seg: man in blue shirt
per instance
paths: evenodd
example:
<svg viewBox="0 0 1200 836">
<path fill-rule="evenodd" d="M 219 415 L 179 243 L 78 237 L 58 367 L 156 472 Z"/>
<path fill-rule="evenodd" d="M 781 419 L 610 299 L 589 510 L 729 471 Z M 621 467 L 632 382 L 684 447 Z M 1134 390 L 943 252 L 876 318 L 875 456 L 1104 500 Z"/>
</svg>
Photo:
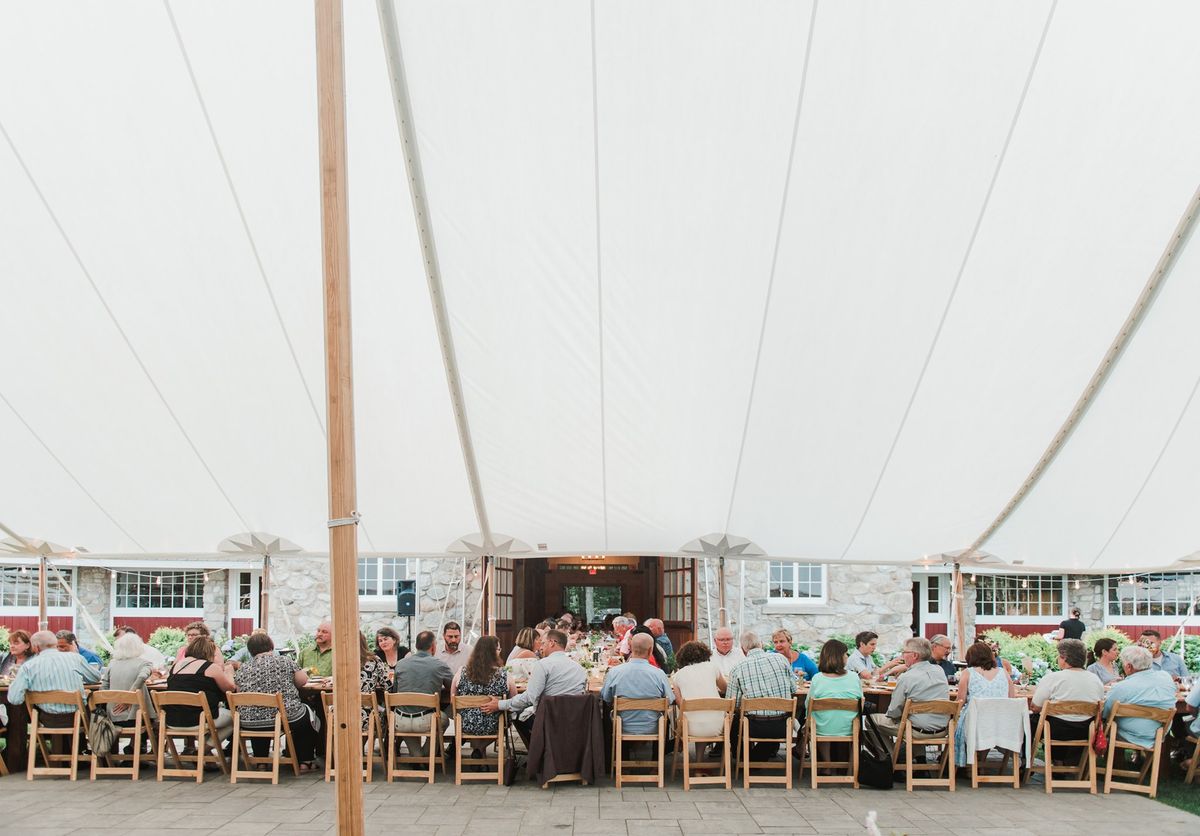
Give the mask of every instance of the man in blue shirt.
<svg viewBox="0 0 1200 836">
<path fill-rule="evenodd" d="M 1142 632 L 1139 643 L 1151 653 L 1153 668 L 1170 674 L 1176 681 L 1187 675 L 1186 667 L 1181 656 L 1161 649 L 1162 640 L 1161 636 L 1156 630 L 1148 629 Z"/>
<path fill-rule="evenodd" d="M 655 643 L 653 637 L 647 634 L 635 634 L 630 641 L 630 657 L 628 662 L 608 671 L 601 693 L 602 701 L 613 705 L 616 698 L 643 699 L 656 699 L 665 698 L 668 704 L 674 703 L 674 693 L 666 674 L 649 663 L 649 657 Z M 630 734 L 656 734 L 661 713 L 653 710 L 636 709 L 620 712 L 622 732 Z"/>
<path fill-rule="evenodd" d="M 61 652 L 55 648 L 57 637 L 51 631 L 38 631 L 31 636 L 30 645 L 36 655 L 22 665 L 8 692 L 8 702 L 14 706 L 24 702 L 27 692 L 60 691 L 79 691 L 82 699 L 85 683 L 96 683 L 100 681 L 100 674 L 87 663 L 80 654 L 73 652 Z M 75 707 L 65 703 L 47 703 L 38 706 L 39 724 L 59 728 L 71 727 L 74 722 Z M 80 747 L 84 742 L 81 736 Z"/>
<path fill-rule="evenodd" d="M 1119 657 L 1125 679 L 1115 684 L 1109 692 L 1104 705 L 1104 719 L 1109 718 L 1116 703 L 1137 705 L 1163 709 L 1173 709 L 1176 705 L 1176 683 L 1166 671 L 1153 669 L 1151 652 L 1145 647 L 1133 645 L 1124 648 Z M 1119 738 L 1143 747 L 1153 747 L 1156 733 L 1162 724 L 1148 718 L 1120 717 L 1116 724 Z"/>
<path fill-rule="evenodd" d="M 67 630 L 61 630 L 56 634 L 58 651 L 64 653 L 76 653 L 83 657 L 85 661 L 89 664 L 100 666 L 102 662 L 101 658 L 96 654 L 90 650 L 79 646 L 75 634 Z"/>
</svg>

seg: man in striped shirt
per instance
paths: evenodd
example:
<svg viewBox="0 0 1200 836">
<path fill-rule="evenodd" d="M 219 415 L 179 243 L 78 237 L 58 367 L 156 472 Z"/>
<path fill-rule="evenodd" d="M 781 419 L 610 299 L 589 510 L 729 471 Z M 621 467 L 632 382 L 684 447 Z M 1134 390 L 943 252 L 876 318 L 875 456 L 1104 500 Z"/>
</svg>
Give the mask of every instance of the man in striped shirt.
<svg viewBox="0 0 1200 836">
<path fill-rule="evenodd" d="M 31 648 L 36 655 L 22 665 L 8 692 L 8 703 L 15 705 L 23 703 L 27 692 L 63 691 L 79 691 L 82 695 L 85 683 L 99 683 L 100 674 L 77 653 L 56 650 L 57 640 L 55 633 L 43 630 L 33 634 L 30 640 Z M 38 706 L 40 724 L 53 727 L 70 727 L 74 721 L 73 714 L 76 708 L 67 704 L 50 703 Z"/>
<path fill-rule="evenodd" d="M 741 635 L 741 646 L 746 658 L 735 666 L 729 675 L 726 697 L 738 703 L 744 698 L 793 698 L 798 682 L 797 676 L 784 656 L 777 653 L 766 654 L 763 650 L 755 633 L 747 632 Z M 783 738 L 793 732 L 788 726 L 789 715 L 777 712 L 754 711 L 747 714 L 750 737 Z M 754 761 L 769 760 L 778 753 L 779 743 L 755 743 L 751 746 L 750 759 Z"/>
</svg>

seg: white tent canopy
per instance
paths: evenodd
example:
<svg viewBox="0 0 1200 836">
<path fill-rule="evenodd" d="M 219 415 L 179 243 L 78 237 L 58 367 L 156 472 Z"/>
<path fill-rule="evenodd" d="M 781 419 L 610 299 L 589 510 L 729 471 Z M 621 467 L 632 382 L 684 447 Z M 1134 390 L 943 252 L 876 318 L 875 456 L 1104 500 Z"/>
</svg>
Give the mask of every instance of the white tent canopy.
<svg viewBox="0 0 1200 836">
<path fill-rule="evenodd" d="M 737 532 L 780 559 L 894 561 L 963 550 L 977 541 L 1030 475 L 1129 315 L 1200 183 L 1200 6 L 1190 2 L 927 3 L 483 2 L 397 3 L 400 40 L 446 304 L 490 529 L 549 553 L 674 553 L 699 532 Z M 145 2 L 0 5 L 0 270 L 4 347 L 0 354 L 0 519 L 21 533 L 87 547 L 93 555 L 207 553 L 230 531 L 274 531 L 313 552 L 326 547 L 322 316 L 313 13 L 304 2 Z M 359 510 L 365 551 L 440 554 L 465 531 L 479 531 L 443 370 L 374 4 L 346 4 L 346 46 Z M 981 546 L 1007 562 L 1093 572 L 1168 565 L 1200 549 L 1200 327 L 1200 243 L 1183 245 L 1156 298 L 1087 413 L 1026 498 Z"/>
</svg>

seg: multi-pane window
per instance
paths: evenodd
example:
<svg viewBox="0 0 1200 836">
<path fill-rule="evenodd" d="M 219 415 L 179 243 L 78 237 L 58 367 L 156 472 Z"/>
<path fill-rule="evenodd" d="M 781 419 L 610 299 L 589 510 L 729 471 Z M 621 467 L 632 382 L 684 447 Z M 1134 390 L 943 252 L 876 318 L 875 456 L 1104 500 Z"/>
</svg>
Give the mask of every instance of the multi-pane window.
<svg viewBox="0 0 1200 836">
<path fill-rule="evenodd" d="M 768 599 L 773 602 L 794 601 L 808 603 L 816 603 L 823 602 L 826 596 L 825 585 L 825 567 L 820 564 L 770 561 L 769 566 Z"/>
<path fill-rule="evenodd" d="M 114 608 L 120 610 L 150 609 L 155 610 L 204 610 L 204 573 L 199 571 L 151 570 L 147 571 L 118 571 L 114 580 L 115 589 Z"/>
<path fill-rule="evenodd" d="M 1187 616 L 1192 603 L 1200 593 L 1200 573 L 1184 572 L 1180 573 L 1151 573 L 1126 576 L 1111 575 L 1107 577 L 1108 615 L 1146 617 L 1154 616 L 1177 617 Z M 1200 613 L 1200 603 L 1196 603 L 1196 611 Z"/>
<path fill-rule="evenodd" d="M 493 595 L 495 611 L 492 617 L 497 621 L 511 621 L 513 617 L 514 581 L 513 558 L 495 557 L 493 561 Z"/>
<path fill-rule="evenodd" d="M 976 579 L 976 617 L 1018 617 L 1057 618 L 1063 616 L 1065 599 L 1064 580 L 1062 576 L 1048 575 L 978 575 Z"/>
<path fill-rule="evenodd" d="M 36 609 L 39 605 L 38 596 L 39 572 L 37 567 L 19 566 L 0 567 L 0 608 L 11 609 Z M 52 572 L 48 572 L 46 597 L 48 608 L 66 608 L 72 606 L 69 597 Z M 72 578 L 72 569 L 58 569 L 66 583 L 70 586 Z"/>
<path fill-rule="evenodd" d="M 927 584 L 926 589 L 926 612 L 930 615 L 936 615 L 941 613 L 941 577 L 937 575 L 928 575 L 926 579 Z"/>
<path fill-rule="evenodd" d="M 406 558 L 386 557 L 360 557 L 358 561 L 358 593 L 359 597 L 384 598 L 395 598 L 397 581 L 412 577 L 409 571 L 415 571 L 415 562 Z"/>
<path fill-rule="evenodd" d="M 660 559 L 662 599 L 662 620 L 669 622 L 688 622 L 692 621 L 694 568 L 694 560 L 690 558 L 665 557 Z"/>
</svg>

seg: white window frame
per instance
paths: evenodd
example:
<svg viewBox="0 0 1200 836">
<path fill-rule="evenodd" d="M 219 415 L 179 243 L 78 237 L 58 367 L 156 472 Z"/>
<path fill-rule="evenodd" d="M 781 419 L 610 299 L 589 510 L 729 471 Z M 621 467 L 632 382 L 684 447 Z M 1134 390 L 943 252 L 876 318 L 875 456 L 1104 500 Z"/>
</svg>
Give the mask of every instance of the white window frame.
<svg viewBox="0 0 1200 836">
<path fill-rule="evenodd" d="M 1116 626 L 1129 625 L 1135 626 L 1150 625 L 1180 625 L 1189 617 L 1185 614 L 1172 616 L 1168 615 L 1110 615 L 1108 595 L 1111 578 L 1125 584 L 1131 576 L 1136 579 L 1151 575 L 1191 576 L 1196 587 L 1200 588 L 1200 572 L 1185 572 L 1162 572 L 1107 575 L 1103 584 L 1104 607 L 1104 624 Z M 1200 604 L 1197 604 L 1193 620 L 1200 615 Z M 1182 603 L 1185 609 L 1189 601 L 1176 598 L 1177 602 Z"/>
<path fill-rule="evenodd" d="M 62 591 L 53 571 L 47 570 L 47 584 L 48 596 L 47 617 L 75 617 L 75 608 L 71 601 L 77 593 L 78 574 L 74 567 L 56 567 L 67 579 L 72 593 L 66 606 L 49 606 L 49 594 L 51 590 Z M 36 598 L 32 605 L 5 605 L 0 597 L 0 617 L 5 616 L 37 617 L 40 613 Z M 36 589 L 39 564 L 5 563 L 0 568 L 6 570 L 14 569 L 18 571 L 25 569 Z"/>
<path fill-rule="evenodd" d="M 133 568 L 123 567 L 112 570 L 110 574 L 110 603 L 113 623 L 119 623 L 122 618 L 155 617 L 178 618 L 189 618 L 193 620 L 202 620 L 205 613 L 204 602 L 207 569 L 151 568 Z M 168 572 L 191 572 L 201 575 L 201 604 L 200 608 L 170 607 L 143 608 L 133 607 L 118 607 L 117 587 L 118 575 L 125 574 L 143 574 L 160 575 Z"/>
<path fill-rule="evenodd" d="M 768 561 L 765 593 L 767 601 L 763 611 L 775 613 L 799 613 L 828 608 L 828 584 L 829 574 L 827 565 L 805 561 Z M 817 567 L 820 571 L 820 596 L 800 597 L 771 597 L 773 568 L 784 565 L 792 565 L 794 573 L 800 566 Z M 797 575 L 793 574 L 793 588 L 795 589 L 799 583 Z"/>
<path fill-rule="evenodd" d="M 382 586 L 382 560 L 402 560 L 407 562 L 406 573 L 402 578 L 419 581 L 420 562 L 418 558 L 383 555 L 385 556 L 362 556 L 358 558 L 359 564 L 365 561 L 374 561 L 376 566 L 375 582 Z M 358 596 L 360 609 L 377 612 L 384 611 L 395 611 L 397 599 L 394 592 L 390 594 L 370 594 Z M 358 582 L 358 568 L 356 564 L 356 591 Z M 420 591 L 418 587 L 417 594 L 419 600 Z"/>
<path fill-rule="evenodd" d="M 261 569 L 243 567 L 227 569 L 227 629 L 232 636 L 232 619 L 252 619 L 256 626 L 260 623 L 261 582 L 262 574 Z M 240 605 L 240 577 L 241 573 L 249 573 L 251 578 L 251 605 L 249 610 L 241 610 Z"/>
<path fill-rule="evenodd" d="M 1033 573 L 981 573 L 976 576 L 975 585 L 975 610 L 974 615 L 975 623 L 986 625 L 1022 624 L 1051 625 L 1057 626 L 1060 622 L 1066 619 L 1069 606 L 1069 590 L 1066 575 L 1037 574 Z M 1057 614 L 1047 615 L 988 615 L 980 614 L 978 608 L 980 604 L 979 583 L 983 578 L 1000 578 L 1002 577 L 1015 578 L 1019 580 L 1027 580 L 1051 578 L 1059 583 L 1061 591 L 1061 609 Z"/>
</svg>

